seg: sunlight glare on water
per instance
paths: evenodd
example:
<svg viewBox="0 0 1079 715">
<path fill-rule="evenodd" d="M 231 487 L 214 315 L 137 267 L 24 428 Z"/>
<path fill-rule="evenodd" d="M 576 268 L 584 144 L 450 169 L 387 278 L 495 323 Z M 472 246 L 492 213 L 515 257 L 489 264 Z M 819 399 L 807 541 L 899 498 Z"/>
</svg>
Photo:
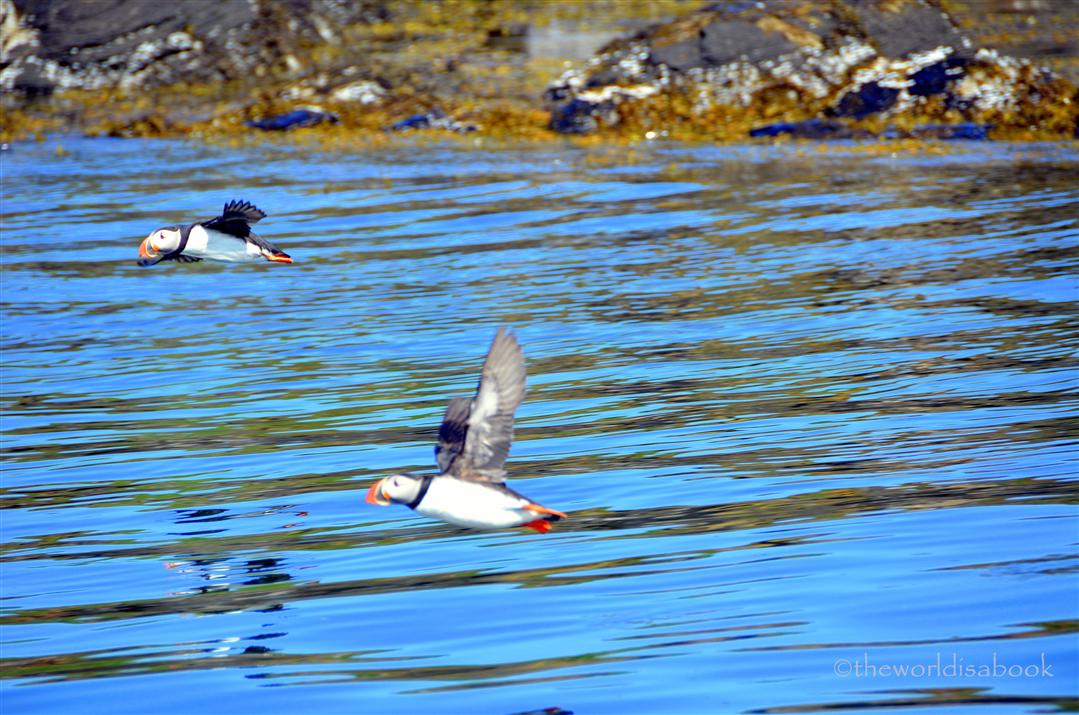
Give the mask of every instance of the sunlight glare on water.
<svg viewBox="0 0 1079 715">
<path fill-rule="evenodd" d="M 8 712 L 156 713 L 250 710 L 263 713 L 515 713 L 553 708 L 583 713 L 813 712 L 833 708 L 1027 713 L 1076 708 L 1077 642 L 1075 395 L 1078 158 L 1072 147 L 975 145 L 894 156 L 851 145 L 495 149 L 423 144 L 339 157 L 285 147 L 227 149 L 174 142 L 64 138 L 61 153 L 50 142 L 14 145 L 3 158 L 2 307 L 3 330 L 2 701 Z M 508 466 L 512 486 L 570 517 L 549 534 L 468 531 L 362 500 L 368 485 L 392 471 L 430 472 L 439 420 L 450 396 L 471 394 L 495 327 L 514 325 L 527 357 L 529 384 Z M 228 199 L 248 199 L 269 213 L 257 230 L 293 256 L 296 265 L 135 264 L 138 242 L 156 227 L 213 216 Z M 1023 666 L 1019 676 L 991 672 L 995 666 Z"/>
</svg>

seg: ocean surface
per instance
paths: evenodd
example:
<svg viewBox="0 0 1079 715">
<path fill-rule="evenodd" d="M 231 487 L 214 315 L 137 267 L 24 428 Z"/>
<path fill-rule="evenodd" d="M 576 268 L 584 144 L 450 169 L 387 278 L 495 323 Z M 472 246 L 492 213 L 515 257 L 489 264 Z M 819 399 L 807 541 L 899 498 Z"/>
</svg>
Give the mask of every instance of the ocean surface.
<svg viewBox="0 0 1079 715">
<path fill-rule="evenodd" d="M 550 145 L 510 148 L 425 141 L 345 155 L 292 146 L 224 148 L 175 141 L 57 138 L 2 151 L 2 489 L 0 493 L 0 708 L 6 714 L 464 714 L 791 713 L 833 711 L 1048 713 L 1079 709 L 1079 460 L 1076 447 L 1079 155 L 1075 145 L 946 144 L 893 152 L 887 145 L 604 146 Z M 551 531 L 469 531 L 362 500 L 372 482 L 395 471 L 430 472 L 440 415 L 451 396 L 472 394 L 487 347 L 498 325 L 513 325 L 524 348 L 530 381 L 508 467 L 512 487 L 570 516 Z M 214 216 L 228 199 L 248 199 L 270 214 L 257 228 L 297 263 L 136 265 L 138 242 L 156 227 Z"/>
</svg>

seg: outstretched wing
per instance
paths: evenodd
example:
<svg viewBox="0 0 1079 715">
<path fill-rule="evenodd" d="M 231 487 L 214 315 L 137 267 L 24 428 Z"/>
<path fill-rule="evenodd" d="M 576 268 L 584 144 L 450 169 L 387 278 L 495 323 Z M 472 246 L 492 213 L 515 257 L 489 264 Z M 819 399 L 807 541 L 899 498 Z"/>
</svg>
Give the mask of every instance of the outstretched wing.
<svg viewBox="0 0 1079 715">
<path fill-rule="evenodd" d="M 252 235 L 250 226 L 266 216 L 265 212 L 246 201 L 230 201 L 224 205 L 221 215 L 200 223 L 203 227 L 245 239 Z"/>
<path fill-rule="evenodd" d="M 439 431 L 439 439 L 435 451 L 437 464 L 441 473 L 450 472 L 453 463 L 464 451 L 466 437 L 468 429 L 468 420 L 472 403 L 472 398 L 466 397 L 455 397 L 450 402 L 444 415 Z"/>
<path fill-rule="evenodd" d="M 487 354 L 476 395 L 472 398 L 455 398 L 450 404 L 440 430 L 440 441 L 436 453 L 440 468 L 462 479 L 497 482 L 504 481 L 503 465 L 508 455 L 513 436 L 513 416 L 524 397 L 526 386 L 526 374 L 523 354 L 515 336 L 500 327 Z"/>
</svg>

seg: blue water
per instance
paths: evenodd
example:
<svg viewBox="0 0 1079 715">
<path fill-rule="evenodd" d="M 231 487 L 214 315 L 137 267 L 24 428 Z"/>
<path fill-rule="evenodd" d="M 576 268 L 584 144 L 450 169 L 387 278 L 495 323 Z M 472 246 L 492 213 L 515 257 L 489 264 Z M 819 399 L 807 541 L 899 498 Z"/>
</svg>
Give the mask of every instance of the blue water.
<svg viewBox="0 0 1079 715">
<path fill-rule="evenodd" d="M 1079 155 L 1073 146 L 952 145 L 896 155 L 857 145 L 554 147 L 509 148 L 420 143 L 339 156 L 286 145 L 231 149 L 162 141 L 63 138 L 11 146 L 2 160 L 2 424 L 0 705 L 5 713 L 518 713 L 552 708 L 582 714 L 867 711 L 1038 713 L 1079 708 L 1079 527 L 1076 435 Z M 570 517 L 549 534 L 468 531 L 362 501 L 368 485 L 392 471 L 432 471 L 437 425 L 449 397 L 471 393 L 496 326 L 515 325 L 526 355 L 530 382 L 508 468 L 513 487 Z M 269 214 L 258 230 L 294 257 L 296 265 L 135 264 L 137 243 L 155 227 L 212 216 L 232 198 L 251 200 Z"/>
</svg>

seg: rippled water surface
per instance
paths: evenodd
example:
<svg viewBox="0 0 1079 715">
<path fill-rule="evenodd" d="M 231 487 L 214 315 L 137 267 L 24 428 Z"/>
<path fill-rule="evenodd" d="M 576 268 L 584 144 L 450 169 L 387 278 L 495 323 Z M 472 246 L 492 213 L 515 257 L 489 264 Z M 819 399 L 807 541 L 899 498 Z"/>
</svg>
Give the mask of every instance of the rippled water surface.
<svg viewBox="0 0 1079 715">
<path fill-rule="evenodd" d="M 829 709 L 916 708 L 920 712 L 1050 712 L 1079 707 L 1075 405 L 1079 186 L 1073 146 L 964 146 L 897 156 L 855 146 L 468 149 L 429 143 L 343 157 L 292 148 L 225 149 L 159 141 L 67 140 L 15 146 L 3 154 L 3 266 L 2 701 L 4 713 L 515 713 L 553 708 L 586 713 L 812 712 Z M 571 516 L 551 533 L 466 531 L 362 500 L 367 486 L 392 470 L 430 471 L 437 426 L 448 398 L 473 391 L 483 354 L 497 325 L 517 327 L 531 378 L 508 468 L 515 488 Z M 154 227 L 211 216 L 230 198 L 249 199 L 270 213 L 259 231 L 295 257 L 296 265 L 135 264 L 137 243 Z"/>
</svg>

